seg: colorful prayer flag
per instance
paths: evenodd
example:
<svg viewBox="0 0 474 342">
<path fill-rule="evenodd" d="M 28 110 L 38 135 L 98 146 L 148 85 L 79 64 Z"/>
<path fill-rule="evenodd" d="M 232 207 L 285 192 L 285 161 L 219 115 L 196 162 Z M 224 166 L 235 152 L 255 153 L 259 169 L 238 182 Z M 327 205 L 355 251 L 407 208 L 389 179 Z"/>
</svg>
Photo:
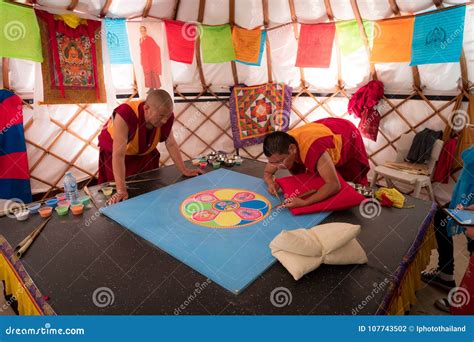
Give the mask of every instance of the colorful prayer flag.
<svg viewBox="0 0 474 342">
<path fill-rule="evenodd" d="M 360 34 L 360 31 L 356 20 L 352 20 L 348 21 L 344 21 L 335 23 L 338 42 L 338 45 L 343 55 L 348 55 L 363 47 L 364 43 Z M 367 36 L 370 44 L 373 34 L 373 23 L 369 21 L 363 21 L 364 28 L 366 31 Z"/>
<path fill-rule="evenodd" d="M 235 55 L 234 46 L 233 46 L 231 29 L 229 24 L 218 26 L 211 26 L 201 25 L 201 42 L 203 58 L 204 63 L 222 63 L 232 61 L 236 59 Z"/>
<path fill-rule="evenodd" d="M 22 6 L 0 1 L 0 56 L 3 57 L 23 59 L 39 62 L 43 61 L 40 33 L 36 16 L 33 9 Z"/>
<path fill-rule="evenodd" d="M 109 51 L 110 64 L 132 64 L 130 55 L 130 51 L 128 41 L 128 37 L 126 29 L 126 24 L 125 19 L 114 19 L 106 18 L 105 21 L 106 34 L 108 51 Z"/>
<path fill-rule="evenodd" d="M 195 41 L 198 31 L 197 26 L 193 23 L 186 23 L 178 21 L 165 20 L 166 33 L 167 37 L 169 56 L 171 60 L 188 64 L 192 64 L 195 51 Z"/>
<path fill-rule="evenodd" d="M 265 46 L 266 32 L 259 29 L 248 30 L 237 27 L 234 27 L 232 33 L 232 37 L 237 61 L 245 64 L 252 65 L 260 65 L 264 47 Z"/>
<path fill-rule="evenodd" d="M 413 32 L 414 17 L 408 17 L 406 18 L 400 18 L 377 21 L 375 24 L 375 34 L 373 42 L 373 47 L 371 53 L 370 62 L 375 63 L 410 62 L 411 54 L 411 47 Z"/>
<path fill-rule="evenodd" d="M 313 25 L 305 24 L 301 24 L 301 28 L 298 43 L 298 50 L 296 62 L 296 66 L 301 67 L 309 67 L 326 68 L 330 66 L 335 30 L 335 23 L 329 23 L 327 24 L 319 24 Z"/>
<path fill-rule="evenodd" d="M 461 54 L 464 28 L 465 6 L 455 8 L 437 12 L 431 14 L 421 15 L 415 17 L 413 38 L 412 43 L 412 55 L 410 65 L 430 64 L 439 63 L 459 62 Z"/>
</svg>

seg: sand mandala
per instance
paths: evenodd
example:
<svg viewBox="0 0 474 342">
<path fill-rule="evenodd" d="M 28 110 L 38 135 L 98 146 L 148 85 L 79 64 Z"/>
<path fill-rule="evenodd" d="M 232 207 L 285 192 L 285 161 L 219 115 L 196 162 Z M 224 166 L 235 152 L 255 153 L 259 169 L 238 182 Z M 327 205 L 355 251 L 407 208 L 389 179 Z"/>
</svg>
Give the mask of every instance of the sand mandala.
<svg viewBox="0 0 474 342">
<path fill-rule="evenodd" d="M 263 196 L 248 190 L 229 188 L 223 188 L 203 191 L 192 195 L 183 201 L 180 209 L 183 216 L 191 222 L 195 224 L 211 228 L 238 228 L 254 224 L 262 220 L 268 215 L 271 208 L 270 202 Z"/>
</svg>

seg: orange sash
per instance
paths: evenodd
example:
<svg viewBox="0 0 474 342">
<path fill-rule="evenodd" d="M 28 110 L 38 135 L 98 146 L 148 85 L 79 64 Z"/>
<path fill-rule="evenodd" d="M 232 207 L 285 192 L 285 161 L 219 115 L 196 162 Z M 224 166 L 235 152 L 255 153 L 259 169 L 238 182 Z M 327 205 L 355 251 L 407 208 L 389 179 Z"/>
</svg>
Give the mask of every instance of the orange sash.
<svg viewBox="0 0 474 342">
<path fill-rule="evenodd" d="M 155 135 L 149 147 L 144 152 L 140 152 L 139 138 L 141 125 L 140 118 L 139 105 L 143 102 L 138 100 L 134 100 L 126 102 L 130 106 L 137 117 L 138 121 L 137 128 L 135 133 L 132 139 L 127 144 L 126 151 L 126 155 L 136 155 L 140 156 L 145 155 L 153 151 L 157 146 L 160 140 L 161 128 L 156 128 Z M 111 117 L 108 124 L 107 130 L 112 138 L 112 140 L 114 136 L 113 134 L 114 130 L 113 125 L 113 120 Z"/>
<path fill-rule="evenodd" d="M 333 133 L 328 127 L 323 124 L 319 123 L 309 123 L 300 127 L 293 129 L 287 132 L 297 141 L 301 160 L 302 160 L 304 164 L 309 150 L 313 143 L 315 143 L 318 139 L 329 136 L 332 136 L 335 147 L 326 150 L 329 154 L 332 160 L 336 166 L 339 161 L 341 156 L 342 144 L 342 139 L 341 135 Z"/>
</svg>

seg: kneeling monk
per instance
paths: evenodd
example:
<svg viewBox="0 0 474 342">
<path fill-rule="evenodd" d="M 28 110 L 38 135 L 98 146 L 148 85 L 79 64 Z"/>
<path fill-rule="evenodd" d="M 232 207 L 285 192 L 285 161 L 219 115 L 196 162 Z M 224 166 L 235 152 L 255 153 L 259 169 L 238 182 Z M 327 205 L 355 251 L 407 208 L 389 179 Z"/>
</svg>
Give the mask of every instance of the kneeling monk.
<svg viewBox="0 0 474 342">
<path fill-rule="evenodd" d="M 268 186 L 268 191 L 276 196 L 279 189 L 278 184 L 273 180 L 276 170 L 286 168 L 293 174 L 308 172 L 318 174 L 326 182 L 317 192 L 306 199 L 296 198 L 290 198 L 285 201 L 285 207 L 297 207 L 306 206 L 323 200 L 337 193 L 341 187 L 337 174 L 338 171 L 343 179 L 357 183 L 368 185 L 367 174 L 370 169 L 367 154 L 360 132 L 350 121 L 338 118 L 325 118 L 285 132 L 275 132 L 266 136 L 263 145 L 263 150 L 268 159 L 264 172 L 264 179 Z"/>
<path fill-rule="evenodd" d="M 203 173 L 199 170 L 189 169 L 185 167 L 180 151 L 172 132 L 172 127 L 174 119 L 173 110 L 173 102 L 169 94 L 160 88 L 150 92 L 145 101 L 130 101 L 119 106 L 115 109 L 112 116 L 104 126 L 99 136 L 99 183 L 110 181 L 116 181 L 117 194 L 110 200 L 112 204 L 128 198 L 125 178 L 131 175 L 158 168 L 160 155 L 156 147 L 159 142 L 165 142 L 167 150 L 178 169 L 186 176 L 193 176 Z"/>
</svg>

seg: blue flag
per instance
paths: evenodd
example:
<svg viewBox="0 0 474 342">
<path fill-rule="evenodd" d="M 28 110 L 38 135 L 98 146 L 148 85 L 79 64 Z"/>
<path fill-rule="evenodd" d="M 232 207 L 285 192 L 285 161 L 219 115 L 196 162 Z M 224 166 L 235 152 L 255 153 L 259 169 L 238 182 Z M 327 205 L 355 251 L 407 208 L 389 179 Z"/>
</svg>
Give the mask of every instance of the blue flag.
<svg viewBox="0 0 474 342">
<path fill-rule="evenodd" d="M 113 19 L 105 18 L 107 44 L 109 52 L 110 64 L 132 64 L 127 34 L 126 27 L 125 19 Z"/>
<path fill-rule="evenodd" d="M 459 62 L 461 56 L 464 28 L 465 5 L 457 8 L 442 11 L 431 14 L 419 15 L 415 17 L 413 38 L 412 43 L 411 66 L 422 64 L 431 64 L 440 63 Z"/>
</svg>

